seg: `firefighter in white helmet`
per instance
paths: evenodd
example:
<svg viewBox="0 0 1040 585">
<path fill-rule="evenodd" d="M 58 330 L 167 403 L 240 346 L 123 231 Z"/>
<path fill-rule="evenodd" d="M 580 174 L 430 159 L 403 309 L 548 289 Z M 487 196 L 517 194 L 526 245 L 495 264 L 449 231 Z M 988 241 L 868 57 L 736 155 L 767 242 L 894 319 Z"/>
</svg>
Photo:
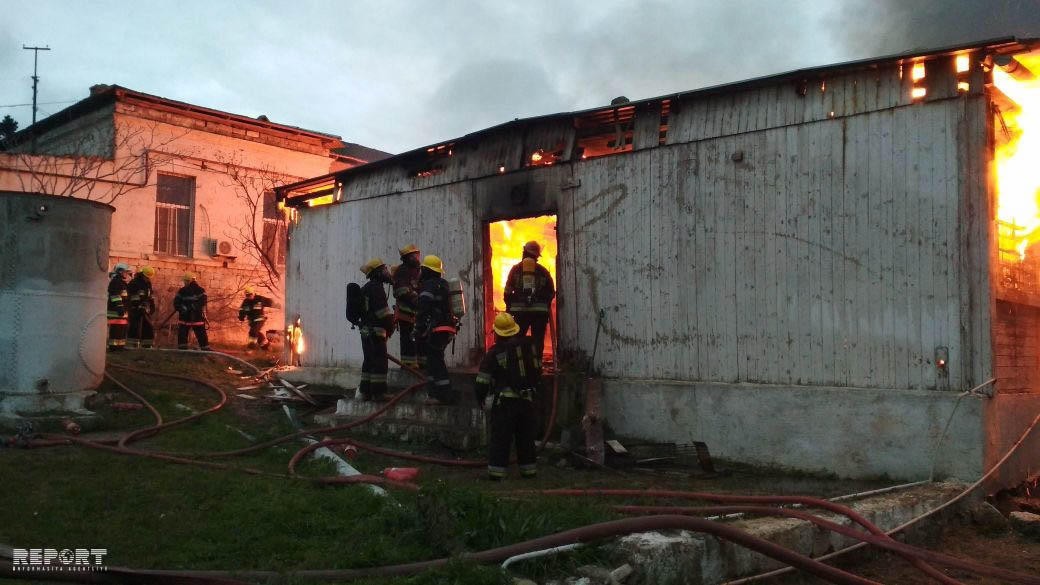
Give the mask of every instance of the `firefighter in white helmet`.
<svg viewBox="0 0 1040 585">
<path fill-rule="evenodd" d="M 107 310 L 108 336 L 107 348 L 111 351 L 122 350 L 126 348 L 128 332 L 128 294 L 127 283 L 131 273 L 129 265 L 123 263 L 117 263 L 114 268 L 107 289 Z"/>
<path fill-rule="evenodd" d="M 362 314 L 360 332 L 364 358 L 359 391 L 366 400 L 382 400 L 386 397 L 388 364 L 387 351 L 387 341 L 392 336 L 394 328 L 394 315 L 388 305 L 387 295 L 383 286 L 392 282 L 389 269 L 381 258 L 373 258 L 361 266 L 360 270 L 368 278 L 368 282 L 361 287 L 362 299 Z"/>
<path fill-rule="evenodd" d="M 504 295 L 507 312 L 513 315 L 520 329 L 520 335 L 525 335 L 529 329 L 536 349 L 540 357 L 543 351 L 544 339 L 550 313 L 550 307 L 555 295 L 554 283 L 549 271 L 537 262 L 541 254 L 541 246 L 536 241 L 526 242 L 523 248 L 523 258 L 521 262 L 513 266 L 508 275 Z"/>
</svg>

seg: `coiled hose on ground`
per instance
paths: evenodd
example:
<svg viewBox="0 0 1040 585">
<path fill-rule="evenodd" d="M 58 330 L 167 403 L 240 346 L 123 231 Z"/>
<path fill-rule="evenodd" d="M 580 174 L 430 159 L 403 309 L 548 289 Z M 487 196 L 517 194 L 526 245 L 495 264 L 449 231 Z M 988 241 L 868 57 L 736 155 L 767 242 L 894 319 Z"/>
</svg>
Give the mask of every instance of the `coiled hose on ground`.
<svg viewBox="0 0 1040 585">
<path fill-rule="evenodd" d="M 772 513 L 802 518 L 834 531 L 903 555 L 934 579 L 947 584 L 958 583 L 923 562 L 928 560 L 1016 583 L 1040 585 L 1040 579 L 949 557 L 893 541 L 882 531 L 850 508 L 824 500 L 794 496 L 746 496 L 661 490 L 542 490 L 542 495 L 607 496 L 613 495 L 691 499 L 720 502 L 812 505 L 847 516 L 873 533 L 867 534 L 817 517 L 806 512 L 776 508 L 749 506 L 714 507 L 707 510 L 754 513 Z M 206 385 L 221 396 L 219 403 L 204 411 L 166 423 L 159 412 L 141 396 L 108 375 L 111 380 L 143 403 L 156 416 L 156 424 L 124 434 L 115 444 L 72 437 L 45 434 L 36 446 L 76 444 L 105 451 L 215 469 L 231 470 L 270 477 L 303 479 L 317 483 L 347 484 L 368 483 L 416 491 L 419 486 L 406 482 L 397 482 L 374 476 L 303 478 L 295 475 L 294 465 L 306 454 L 322 446 L 349 443 L 376 453 L 443 465 L 482 466 L 484 461 L 449 460 L 402 453 L 365 444 L 353 439 L 334 439 L 309 446 L 296 453 L 290 461 L 288 475 L 200 460 L 179 455 L 128 448 L 128 443 L 186 423 L 217 411 L 227 403 L 226 392 L 208 382 L 185 376 L 157 373 L 122 367 L 127 371 L 168 377 Z M 597 524 L 518 544 L 464 556 L 477 562 L 493 562 L 524 552 L 594 538 L 619 534 L 676 527 L 706 532 L 760 552 L 835 583 L 872 583 L 782 548 L 730 527 L 701 518 L 667 515 Z M 419 382 L 400 392 L 379 409 L 366 417 L 343 425 L 303 430 L 244 449 L 224 452 L 196 454 L 205 457 L 225 457 L 256 452 L 308 434 L 339 432 L 355 428 L 376 418 L 424 383 Z M 293 574 L 301 577 L 342 579 L 407 574 L 441 566 L 447 559 L 349 571 L 301 571 Z M 266 578 L 277 574 L 270 572 L 136 571 L 126 569 L 136 576 L 209 579 L 198 583 L 231 583 L 227 576 L 234 574 L 249 578 Z M 1039 416 L 1011 451 L 1017 447 L 1040 418 Z M 399 365 L 420 376 L 419 372 L 392 358 Z M 552 426 L 547 426 L 543 447 Z M 554 384 L 554 412 L 557 390 Z M 638 509 L 630 507 L 625 512 L 630 513 Z"/>
</svg>

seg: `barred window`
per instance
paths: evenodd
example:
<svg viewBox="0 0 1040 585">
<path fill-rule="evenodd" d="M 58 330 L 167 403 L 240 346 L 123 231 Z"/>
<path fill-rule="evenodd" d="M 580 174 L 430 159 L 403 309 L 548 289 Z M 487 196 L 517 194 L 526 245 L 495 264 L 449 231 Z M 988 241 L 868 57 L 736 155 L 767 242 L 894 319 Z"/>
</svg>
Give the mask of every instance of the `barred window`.
<svg viewBox="0 0 1040 585">
<path fill-rule="evenodd" d="M 195 179 L 191 177 L 181 177 L 159 174 L 157 178 L 157 194 L 156 201 L 154 251 L 158 253 L 187 257 L 191 256 L 192 244 L 194 198 L 195 190 Z"/>
</svg>

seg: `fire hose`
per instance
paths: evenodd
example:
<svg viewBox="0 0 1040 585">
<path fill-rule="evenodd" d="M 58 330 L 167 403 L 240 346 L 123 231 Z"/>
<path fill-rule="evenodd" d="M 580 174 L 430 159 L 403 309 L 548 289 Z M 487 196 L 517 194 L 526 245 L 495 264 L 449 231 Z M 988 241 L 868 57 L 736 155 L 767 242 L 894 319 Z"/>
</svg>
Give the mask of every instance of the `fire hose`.
<svg viewBox="0 0 1040 585">
<path fill-rule="evenodd" d="M 720 494 L 708 492 L 696 492 L 669 490 L 605 489 L 547 489 L 538 491 L 520 490 L 511 493 L 521 495 L 578 496 L 625 497 L 642 497 L 692 500 L 744 504 L 802 505 L 822 509 L 845 516 L 881 539 L 892 540 L 885 532 L 868 519 L 850 507 L 823 499 L 804 496 L 767 496 Z M 957 583 L 926 563 L 914 557 L 903 555 L 917 568 L 932 578 L 948 585 L 953 585 Z"/>
<path fill-rule="evenodd" d="M 825 519 L 805 511 L 764 506 L 737 506 L 687 507 L 648 506 L 615 506 L 614 510 L 622 513 L 639 515 L 680 514 L 731 514 L 735 513 L 787 517 L 808 521 L 822 528 L 901 555 L 970 572 L 980 576 L 995 578 L 1005 583 L 1013 583 L 1027 585 L 1040 585 L 1040 577 L 999 568 L 908 545 L 882 535 L 871 535 Z M 936 579 L 940 577 L 942 582 L 954 584 L 961 583 L 937 571 Z"/>
<path fill-rule="evenodd" d="M 285 478 L 296 478 L 293 467 L 300 458 L 295 454 L 290 464 L 290 472 L 288 476 L 247 468 L 241 468 L 228 465 L 185 458 L 174 455 L 126 448 L 126 443 L 133 439 L 153 435 L 169 427 L 179 425 L 216 411 L 226 403 L 226 394 L 218 388 L 202 381 L 192 378 L 170 374 L 158 374 L 161 375 L 203 384 L 215 389 L 222 397 L 220 404 L 203 412 L 168 423 L 163 423 L 160 414 L 139 395 L 130 390 L 130 393 L 147 405 L 157 418 L 156 425 L 137 430 L 123 436 L 116 447 L 102 443 L 84 439 L 50 435 L 43 436 L 51 444 L 77 444 L 120 454 L 135 455 L 177 463 L 194 465 L 211 468 L 235 470 L 256 475 Z M 730 495 L 652 490 L 546 490 L 540 493 L 551 495 L 607 495 L 648 496 L 672 498 L 697 499 L 708 501 L 729 502 L 792 503 L 805 503 L 815 499 L 792 496 L 736 496 Z M 310 432 L 332 432 L 349 429 L 370 421 L 385 412 L 395 403 L 419 386 L 420 382 L 395 395 L 393 399 L 377 411 L 362 419 L 347 424 L 315 430 L 306 430 L 242 450 L 209 455 L 227 456 L 241 452 L 250 452 L 272 446 Z M 338 439 L 311 446 L 315 448 L 325 445 L 349 442 L 371 451 L 393 456 L 407 455 L 416 460 L 433 463 L 472 466 L 477 462 L 439 459 L 400 453 L 363 444 L 351 439 Z M 320 483 L 350 484 L 355 483 L 372 483 L 414 490 L 418 486 L 401 482 L 393 482 L 380 477 L 370 476 L 356 476 L 348 478 L 341 477 L 323 478 L 297 478 Z M 863 518 L 864 523 L 852 515 L 859 516 L 852 510 L 823 500 L 812 502 L 820 507 L 844 514 L 873 531 L 875 527 Z M 881 536 L 873 536 L 878 542 L 868 539 L 859 539 L 866 543 L 886 547 L 877 543 L 889 541 L 882 531 Z M 915 557 L 906 549 L 888 547 L 890 550 Z M 983 479 L 991 474 L 1011 453 L 1010 451 Z M 155 372 L 145 372 L 131 368 L 124 368 L 130 371 L 142 373 L 155 374 Z M 1040 579 L 1032 581 L 1013 581 L 1028 583 L 1040 583 Z M 117 382 L 113 379 L 121 388 L 128 389 L 125 385 Z M 1022 442 L 1021 438 L 1012 451 Z M 835 525 L 847 530 L 851 530 L 839 525 Z M 1021 576 L 1013 574 L 1016 579 Z M 803 568 L 795 563 L 790 564 Z M 407 368 L 415 373 L 415 369 Z M 981 570 L 993 569 L 985 567 Z M 1031 430 L 1037 421 L 1027 431 Z M 966 566 L 966 570 L 973 570 Z"/>
<path fill-rule="evenodd" d="M 328 570 L 306 570 L 283 573 L 270 571 L 169 571 L 128 569 L 120 567 L 108 567 L 104 573 L 88 574 L 88 578 L 100 576 L 107 582 L 124 582 L 126 578 L 147 579 L 160 583 L 225 584 L 245 585 L 245 582 L 229 580 L 236 578 L 267 580 L 284 577 L 329 580 L 348 580 L 412 575 L 445 566 L 452 561 L 458 560 L 482 563 L 496 563 L 518 554 L 576 542 L 587 542 L 623 535 L 658 530 L 688 530 L 712 535 L 765 555 L 838 585 L 876 585 L 880 584 L 825 564 L 728 525 L 700 518 L 678 515 L 662 515 L 616 520 L 585 526 L 526 541 L 492 549 L 446 558 L 402 564 L 360 569 Z M 3 576 L 21 576 L 0 564 Z M 73 574 L 71 578 L 82 579 L 84 574 Z"/>
</svg>

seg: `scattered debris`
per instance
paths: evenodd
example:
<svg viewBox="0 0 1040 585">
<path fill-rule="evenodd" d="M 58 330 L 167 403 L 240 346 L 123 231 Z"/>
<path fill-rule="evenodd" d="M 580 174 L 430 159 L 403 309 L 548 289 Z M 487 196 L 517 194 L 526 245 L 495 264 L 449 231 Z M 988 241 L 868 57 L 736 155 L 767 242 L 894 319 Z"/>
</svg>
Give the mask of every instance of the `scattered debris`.
<svg viewBox="0 0 1040 585">
<path fill-rule="evenodd" d="M 627 449 L 622 445 L 619 441 L 611 439 L 606 441 L 606 445 L 609 446 L 614 454 L 623 455 L 628 453 Z"/>
<path fill-rule="evenodd" d="M 144 405 L 140 403 L 126 402 L 115 402 L 111 404 L 111 408 L 116 411 L 130 411 L 143 409 Z"/>
<path fill-rule="evenodd" d="M 980 530 L 984 533 L 991 534 L 1002 533 L 1007 531 L 1009 527 L 1008 520 L 993 506 L 987 502 L 982 501 L 971 508 L 970 512 L 973 523 L 979 526 Z"/>
<path fill-rule="evenodd" d="M 256 400 L 257 398 L 258 397 L 246 394 L 236 394 L 236 397 L 249 400 Z"/>
<path fill-rule="evenodd" d="M 592 565 L 584 565 L 577 568 L 577 573 L 580 575 L 589 579 L 594 583 L 601 585 L 606 585 L 610 583 L 611 577 L 611 571 L 603 567 Z"/>
<path fill-rule="evenodd" d="M 70 419 L 63 419 L 62 422 L 62 426 L 66 432 L 73 435 L 77 435 L 81 432 L 81 428 L 79 424 L 74 421 Z"/>
<path fill-rule="evenodd" d="M 1040 515 L 1035 514 L 1028 512 L 1012 512 L 1009 519 L 1011 528 L 1020 534 L 1027 537 L 1040 540 Z"/>
<path fill-rule="evenodd" d="M 228 429 L 233 431 L 252 443 L 255 443 L 255 437 L 252 435 L 242 430 L 237 428 L 230 425 L 225 425 Z"/>
<path fill-rule="evenodd" d="M 248 386 L 241 387 L 235 388 L 239 391 L 243 391 L 254 390 L 261 388 L 261 385 L 252 385 Z"/>
<path fill-rule="evenodd" d="M 282 385 L 301 398 L 313 406 L 319 406 L 319 403 L 313 399 L 310 395 L 301 390 L 305 385 L 298 387 L 279 377 L 278 380 Z"/>
<path fill-rule="evenodd" d="M 612 583 L 617 584 L 623 583 L 634 571 L 633 567 L 630 564 L 626 563 L 611 572 Z"/>
</svg>

